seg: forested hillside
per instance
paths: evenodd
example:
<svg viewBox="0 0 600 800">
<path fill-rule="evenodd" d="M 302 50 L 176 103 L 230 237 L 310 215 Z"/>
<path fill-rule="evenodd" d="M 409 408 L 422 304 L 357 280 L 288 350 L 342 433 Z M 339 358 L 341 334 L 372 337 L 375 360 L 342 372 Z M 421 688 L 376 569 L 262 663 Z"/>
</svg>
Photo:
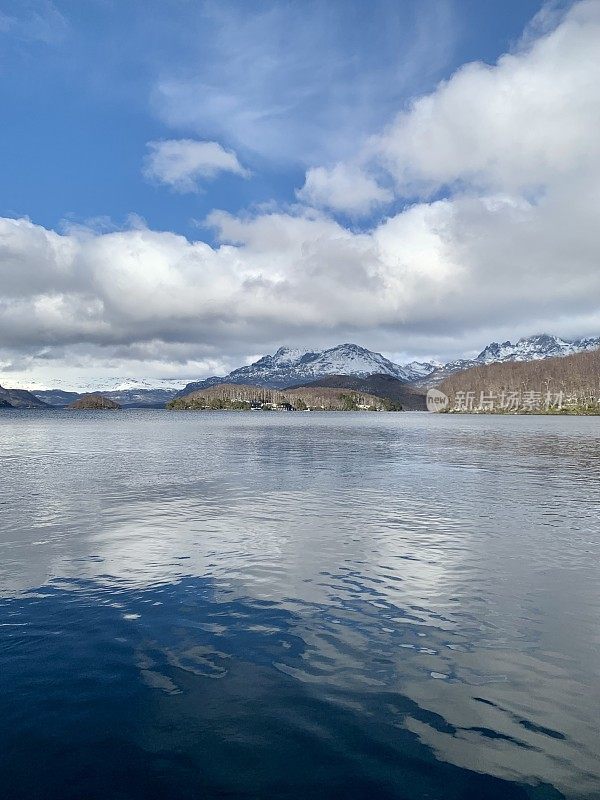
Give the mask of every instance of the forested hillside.
<svg viewBox="0 0 600 800">
<path fill-rule="evenodd" d="M 255 386 L 232 384 L 222 384 L 216 386 L 196 391 L 172 401 L 167 407 L 176 410 L 215 410 L 219 409 L 242 410 L 258 409 L 305 410 L 367 410 L 382 411 L 401 410 L 401 405 L 391 400 L 366 393 L 345 389 L 318 387 L 281 390 Z"/>
<path fill-rule="evenodd" d="M 507 362 L 475 367 L 455 374 L 446 379 L 438 388 L 450 398 L 449 410 L 466 411 L 541 411 L 571 413 L 600 413 L 600 349 L 567 356 L 528 362 Z"/>
</svg>

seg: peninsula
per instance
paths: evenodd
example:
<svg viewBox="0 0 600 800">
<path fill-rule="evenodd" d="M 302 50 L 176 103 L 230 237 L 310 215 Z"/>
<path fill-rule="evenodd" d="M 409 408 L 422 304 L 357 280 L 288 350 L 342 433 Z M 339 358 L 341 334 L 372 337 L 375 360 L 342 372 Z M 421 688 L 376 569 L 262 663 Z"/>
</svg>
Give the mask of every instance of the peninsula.
<svg viewBox="0 0 600 800">
<path fill-rule="evenodd" d="M 306 387 L 281 390 L 241 384 L 222 384 L 195 391 L 173 400 L 166 407 L 173 410 L 231 410 L 248 411 L 252 410 L 325 411 L 401 411 L 403 406 L 393 400 L 366 393 L 340 388 L 320 387 L 310 388 Z"/>
</svg>

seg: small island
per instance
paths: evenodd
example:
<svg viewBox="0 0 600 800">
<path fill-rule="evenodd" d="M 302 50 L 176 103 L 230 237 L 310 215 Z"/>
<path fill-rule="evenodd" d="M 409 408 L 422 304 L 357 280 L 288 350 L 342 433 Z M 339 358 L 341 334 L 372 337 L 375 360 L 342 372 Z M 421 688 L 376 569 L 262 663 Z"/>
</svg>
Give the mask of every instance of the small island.
<svg viewBox="0 0 600 800">
<path fill-rule="evenodd" d="M 70 404 L 67 408 L 73 410 L 118 410 L 122 407 L 112 400 L 99 394 L 90 394 L 82 397 Z"/>
<path fill-rule="evenodd" d="M 402 411 L 402 406 L 395 401 L 366 393 L 337 388 L 294 388 L 281 390 L 240 384 L 220 384 L 176 398 L 166 405 L 168 409 L 177 410 L 296 411 Z"/>
</svg>

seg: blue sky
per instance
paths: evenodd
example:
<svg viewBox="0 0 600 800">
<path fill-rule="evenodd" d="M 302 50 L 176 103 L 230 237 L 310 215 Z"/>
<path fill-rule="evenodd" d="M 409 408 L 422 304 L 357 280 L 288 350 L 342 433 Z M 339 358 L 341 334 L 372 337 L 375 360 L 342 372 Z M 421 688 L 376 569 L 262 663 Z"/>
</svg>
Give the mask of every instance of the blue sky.
<svg viewBox="0 0 600 800">
<path fill-rule="evenodd" d="M 81 387 L 117 375 L 171 381 L 219 374 L 283 345 L 317 349 L 352 340 L 396 360 L 445 360 L 477 352 L 490 342 L 543 332 L 569 337 L 600 334 L 600 246 L 597 219 L 600 173 L 600 0 L 373 0 L 296 0 L 292 2 L 202 2 L 187 0 L 0 0 L 0 385 Z"/>
<path fill-rule="evenodd" d="M 294 190 L 302 185 L 306 166 L 351 156 L 364 136 L 380 130 L 410 98 L 428 91 L 465 61 L 482 60 L 492 63 L 518 40 L 526 23 L 540 8 L 539 0 L 378 2 L 187 2 L 183 0 L 32 2 L 1 2 L 0 102 L 4 110 L 0 136 L 1 164 L 0 215 L 25 216 L 46 227 L 59 228 L 66 221 L 81 223 L 95 219 L 122 226 L 129 214 L 139 214 L 153 228 L 198 236 L 197 224 L 214 208 L 237 212 L 260 202 L 294 203 Z M 148 141 L 185 137 L 214 140 L 235 151 L 253 175 L 246 181 L 225 173 L 206 183 L 199 192 L 181 194 L 143 178 L 142 167 Z M 164 86 L 179 87 L 181 101 L 165 98 Z M 219 101 L 229 110 L 220 114 Z"/>
</svg>

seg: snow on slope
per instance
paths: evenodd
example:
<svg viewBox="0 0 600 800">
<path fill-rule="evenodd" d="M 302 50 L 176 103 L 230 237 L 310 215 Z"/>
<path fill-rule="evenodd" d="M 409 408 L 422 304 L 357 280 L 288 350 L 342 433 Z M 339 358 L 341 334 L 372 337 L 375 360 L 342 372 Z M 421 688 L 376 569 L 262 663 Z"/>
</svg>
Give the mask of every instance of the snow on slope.
<svg viewBox="0 0 600 800">
<path fill-rule="evenodd" d="M 508 341 L 502 343 L 492 342 L 473 359 L 460 359 L 449 362 L 425 377 L 416 380 L 415 384 L 419 386 L 433 386 L 442 382 L 446 377 L 459 371 L 478 365 L 512 361 L 529 361 L 555 357 L 561 357 L 588 350 L 600 348 L 600 337 L 590 337 L 568 340 L 546 334 L 540 334 L 521 338 L 514 344 Z"/>
<path fill-rule="evenodd" d="M 320 351 L 299 348 L 281 347 L 272 355 L 265 355 L 253 363 L 235 370 L 228 375 L 189 383 L 184 380 L 150 380 L 117 377 L 103 378 L 74 386 L 63 381 L 52 382 L 52 390 L 34 381 L 12 384 L 12 388 L 28 389 L 44 400 L 54 405 L 62 405 L 67 401 L 61 396 L 68 390 L 81 393 L 100 392 L 125 405 L 162 405 L 177 394 L 182 395 L 200 388 L 226 382 L 282 387 L 309 382 L 329 375 L 353 375 L 364 377 L 375 374 L 384 374 L 423 387 L 433 386 L 454 372 L 478 365 L 504 361 L 526 361 L 566 355 L 600 347 L 600 337 L 591 337 L 568 340 L 544 334 L 520 338 L 514 345 L 509 340 L 502 343 L 492 342 L 475 358 L 454 360 L 445 364 L 414 361 L 404 365 L 396 364 L 380 354 L 354 344 L 344 344 Z"/>
<path fill-rule="evenodd" d="M 225 377 L 216 377 L 188 384 L 181 394 L 185 394 L 198 389 L 224 382 L 279 387 L 308 382 L 327 375 L 353 375 L 364 377 L 374 374 L 385 374 L 404 381 L 412 381 L 434 370 L 436 365 L 417 362 L 403 366 L 394 363 L 380 354 L 354 344 L 347 343 L 321 351 L 312 351 L 295 348 L 282 347 L 273 355 L 265 355 L 252 364 L 235 370 Z"/>
<path fill-rule="evenodd" d="M 476 361 L 480 363 L 491 363 L 507 361 L 527 361 L 568 355 L 586 350 L 595 349 L 600 346 L 600 337 L 590 337 L 583 339 L 567 340 L 546 334 L 541 334 L 522 338 L 514 345 L 509 340 L 501 344 L 491 342 L 478 356 Z"/>
<path fill-rule="evenodd" d="M 91 381 L 87 378 L 80 380 L 57 380 L 45 381 L 33 379 L 18 381 L 12 379 L 10 383 L 12 388 L 25 389 L 32 392 L 55 390 L 80 393 L 109 392 L 160 390 L 179 390 L 187 384 L 188 380 L 164 379 L 142 379 L 123 377 L 106 377 Z"/>
</svg>

